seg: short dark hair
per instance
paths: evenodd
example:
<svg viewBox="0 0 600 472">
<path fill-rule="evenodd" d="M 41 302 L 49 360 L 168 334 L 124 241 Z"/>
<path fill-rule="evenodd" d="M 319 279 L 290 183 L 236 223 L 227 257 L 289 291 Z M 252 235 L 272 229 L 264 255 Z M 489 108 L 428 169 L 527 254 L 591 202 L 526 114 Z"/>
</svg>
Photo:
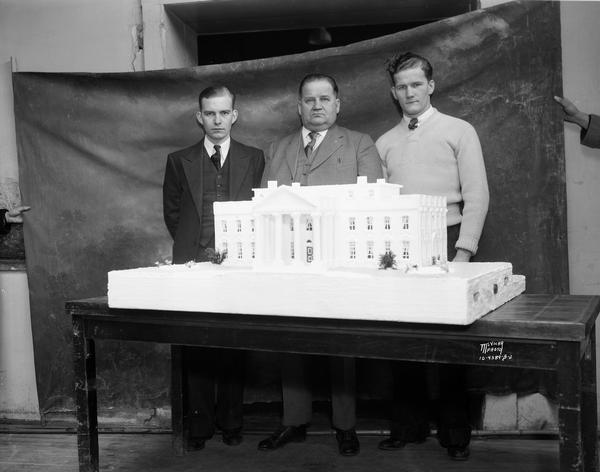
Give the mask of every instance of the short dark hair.
<svg viewBox="0 0 600 472">
<path fill-rule="evenodd" d="M 202 109 L 202 100 L 205 99 L 212 98 L 216 96 L 220 96 L 227 95 L 231 97 L 232 103 L 232 108 L 236 107 L 235 106 L 235 94 L 230 91 L 229 88 L 224 85 L 213 85 L 215 86 L 210 86 L 202 90 L 199 95 L 198 101 L 200 110 Z"/>
<path fill-rule="evenodd" d="M 332 87 L 336 97 L 338 96 L 339 92 L 338 86 L 334 78 L 330 76 L 325 74 L 316 73 L 312 73 L 305 76 L 300 83 L 299 87 L 298 92 L 299 97 L 302 97 L 303 88 L 307 83 L 322 80 L 324 80 L 330 83 Z"/>
<path fill-rule="evenodd" d="M 393 83 L 394 81 L 394 75 L 398 72 L 402 70 L 420 67 L 425 74 L 427 80 L 432 80 L 433 76 L 433 68 L 430 62 L 424 57 L 411 52 L 406 52 L 395 55 L 387 60 L 387 70 Z"/>
</svg>

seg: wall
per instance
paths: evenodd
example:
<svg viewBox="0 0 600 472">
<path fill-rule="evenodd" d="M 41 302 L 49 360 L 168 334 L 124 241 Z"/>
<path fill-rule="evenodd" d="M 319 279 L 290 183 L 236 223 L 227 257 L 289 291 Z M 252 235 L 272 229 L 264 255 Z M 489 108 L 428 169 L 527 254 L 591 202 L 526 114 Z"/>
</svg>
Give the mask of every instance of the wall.
<svg viewBox="0 0 600 472">
<path fill-rule="evenodd" d="M 39 419 L 38 401 L 32 347 L 32 333 L 29 312 L 28 286 L 26 273 L 22 270 L 0 270 L 0 418 L 7 419 L 32 420 Z"/>
<path fill-rule="evenodd" d="M 600 150 L 594 150 L 581 146 L 579 140 L 579 127 L 565 122 L 565 154 L 567 198 L 567 218 L 570 294 L 600 294 L 600 247 L 597 242 L 600 235 L 600 213 L 599 209 L 600 195 Z M 584 111 L 600 113 L 600 57 L 596 52 L 600 39 L 600 1 L 561 1 L 561 36 L 563 71 L 563 95 L 569 98 Z M 538 394 L 523 398 L 513 395 L 502 398 L 488 398 L 486 402 L 486 416 L 490 415 L 496 427 L 509 417 L 507 429 L 535 429 L 520 427 L 521 420 L 533 414 L 551 427 L 556 427 L 556 408 L 548 408 L 548 401 Z M 506 2 L 506 0 L 481 0 L 482 9 Z M 600 349 L 597 353 L 597 378 L 600 373 Z M 596 337 L 600 336 L 600 326 L 596 325 Z"/>
<path fill-rule="evenodd" d="M 600 246 L 598 242 L 600 235 L 600 150 L 587 148 L 579 144 L 579 129 L 576 125 L 565 123 L 565 151 L 568 199 L 568 227 L 571 294 L 600 294 Z M 570 98 L 581 110 L 600 114 L 600 57 L 597 52 L 597 48 L 600 43 L 600 2 L 563 2 L 561 6 L 562 30 L 563 81 L 564 95 Z"/>
<path fill-rule="evenodd" d="M 591 149 L 580 145 L 578 126 L 565 122 L 565 155 L 566 165 L 569 265 L 571 294 L 600 294 L 600 192 L 600 149 Z M 563 75 L 563 87 L 564 95 L 572 100 L 580 109 L 590 113 L 600 114 L 600 57 L 596 51 L 600 42 L 600 2 L 565 2 L 561 3 Z M 597 352 L 597 378 L 600 373 L 600 348 Z M 600 339 L 600 324 L 596 324 L 596 338 Z"/>
<path fill-rule="evenodd" d="M 0 195 L 11 195 L 13 202 L 18 196 L 18 169 L 13 109 L 11 71 L 66 72 L 123 72 L 191 66 L 196 64 L 196 36 L 178 20 L 165 16 L 160 0 L 144 0 L 144 6 L 150 6 L 147 17 L 142 24 L 142 4 L 140 0 L 19 0 L 0 0 Z M 32 349 L 27 278 L 25 270 L 12 270 L 0 273 L 0 396 L 0 418 L 19 419 L 31 419 L 39 416 Z M 148 38 L 144 47 L 144 35 Z M 17 340 L 18 349 L 13 349 Z"/>
<path fill-rule="evenodd" d="M 143 18 L 147 22 L 143 46 L 138 40 L 138 30 L 142 20 L 142 6 L 160 7 L 160 0 L 64 0 L 0 0 L 0 178 L 17 179 L 17 165 L 9 71 L 11 57 L 15 58 L 16 68 L 20 71 L 72 71 L 115 72 L 190 66 L 194 54 L 192 37 L 184 26 L 161 16 L 161 8 Z M 600 184 L 600 150 L 587 149 L 579 144 L 578 130 L 575 125 L 565 124 L 566 176 L 567 180 L 570 288 L 572 294 L 598 294 L 600 290 L 600 246 L 596 243 L 600 232 Z M 561 3 L 564 93 L 584 109 L 600 113 L 600 56 L 595 52 L 600 41 L 600 2 L 568 2 Z M 503 2 L 495 0 L 481 0 L 482 8 Z"/>
<path fill-rule="evenodd" d="M 141 23 L 141 10 L 138 0 L 54 0 L 50 2 L 35 0 L 0 0 L 0 61 L 5 61 L 11 56 L 16 57 L 19 71 L 66 71 L 117 72 L 134 70 L 135 60 L 135 51 L 132 42 L 132 35 L 137 25 Z"/>
<path fill-rule="evenodd" d="M 153 70 L 188 67 L 197 66 L 197 36 L 195 32 L 177 18 L 167 14 L 164 8 L 165 3 L 174 3 L 173 0 L 141 0 L 144 25 L 144 52 L 145 70 Z"/>
<path fill-rule="evenodd" d="M 137 26 L 141 24 L 141 8 L 138 0 L 55 0 L 48 2 L 41 0 L 0 0 L 0 184 L 5 194 L 19 193 L 14 185 L 18 180 L 18 170 L 15 137 L 11 79 L 11 70 L 52 72 L 65 71 L 115 72 L 141 70 L 143 66 L 143 59 L 136 42 Z M 31 335 L 27 277 L 24 270 L 2 270 L 0 274 L 0 409 L 0 418 L 17 419 L 30 419 L 39 418 Z"/>
</svg>

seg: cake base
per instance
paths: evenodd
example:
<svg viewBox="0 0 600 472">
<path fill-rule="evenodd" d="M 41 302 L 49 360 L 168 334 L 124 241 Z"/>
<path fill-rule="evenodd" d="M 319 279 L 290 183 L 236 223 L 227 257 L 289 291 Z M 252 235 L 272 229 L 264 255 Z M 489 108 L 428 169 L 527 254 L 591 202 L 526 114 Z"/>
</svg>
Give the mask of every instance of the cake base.
<svg viewBox="0 0 600 472">
<path fill-rule="evenodd" d="M 330 270 L 320 273 L 260 272 L 247 268 L 239 268 L 208 263 L 152 267 L 108 272 L 108 305 L 112 308 L 188 311 L 264 315 L 315 317 L 467 325 L 525 291 L 525 276 L 512 274 L 512 264 L 501 263 L 448 263 L 449 272 L 406 273 L 396 270 L 348 269 Z"/>
</svg>

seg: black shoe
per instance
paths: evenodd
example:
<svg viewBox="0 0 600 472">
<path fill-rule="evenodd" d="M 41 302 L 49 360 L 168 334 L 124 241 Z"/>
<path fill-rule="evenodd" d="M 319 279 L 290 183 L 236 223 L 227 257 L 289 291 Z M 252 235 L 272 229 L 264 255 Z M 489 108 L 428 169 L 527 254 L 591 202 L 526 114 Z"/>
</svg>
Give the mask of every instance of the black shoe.
<svg viewBox="0 0 600 472">
<path fill-rule="evenodd" d="M 390 436 L 390 437 L 378 443 L 378 447 L 380 450 L 391 451 L 402 449 L 406 444 L 405 440 L 395 438 Z"/>
<path fill-rule="evenodd" d="M 258 446 L 258 450 L 274 450 L 282 447 L 288 443 L 293 442 L 303 442 L 306 438 L 306 425 L 300 425 L 298 426 L 281 426 L 269 437 L 259 442 Z"/>
<path fill-rule="evenodd" d="M 236 429 L 228 430 L 222 430 L 222 440 L 226 445 L 231 446 L 237 446 L 241 444 L 243 440 L 243 438 L 240 427 Z"/>
<path fill-rule="evenodd" d="M 353 456 L 358 454 L 360 450 L 360 446 L 358 438 L 354 429 L 345 430 L 341 430 L 337 429 L 336 432 L 336 437 L 338 444 L 339 453 L 344 456 Z"/>
<path fill-rule="evenodd" d="M 189 451 L 197 451 L 201 450 L 205 448 L 205 439 L 203 438 L 199 438 L 189 437 L 186 444 L 186 450 Z"/>
<path fill-rule="evenodd" d="M 459 461 L 467 461 L 470 455 L 470 449 L 468 445 L 463 447 L 448 447 L 447 452 L 449 456 L 452 460 Z"/>
</svg>

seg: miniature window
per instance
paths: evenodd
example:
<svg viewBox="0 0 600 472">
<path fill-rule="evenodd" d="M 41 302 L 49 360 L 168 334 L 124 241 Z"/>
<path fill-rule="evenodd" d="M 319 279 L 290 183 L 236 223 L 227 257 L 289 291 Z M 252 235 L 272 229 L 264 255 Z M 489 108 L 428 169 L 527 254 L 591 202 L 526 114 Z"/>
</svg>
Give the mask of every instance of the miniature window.
<svg viewBox="0 0 600 472">
<path fill-rule="evenodd" d="M 409 228 L 409 216 L 402 216 L 402 227 L 404 230 L 408 230 Z"/>
<path fill-rule="evenodd" d="M 373 217 L 369 216 L 366 219 L 367 226 L 367 230 L 373 230 Z"/>
<path fill-rule="evenodd" d="M 403 241 L 402 244 L 402 259 L 409 259 L 410 257 L 410 245 L 409 241 Z"/>
<path fill-rule="evenodd" d="M 356 242 L 352 241 L 349 244 L 349 258 L 352 259 L 356 259 Z"/>
<path fill-rule="evenodd" d="M 290 231 L 293 232 L 294 230 L 294 222 L 293 218 L 290 218 Z"/>
<path fill-rule="evenodd" d="M 221 228 L 223 233 L 226 233 L 227 231 L 227 221 L 225 220 L 221 220 Z"/>
<path fill-rule="evenodd" d="M 225 252 L 228 250 L 228 245 L 227 241 L 224 241 L 222 244 L 222 251 Z"/>
<path fill-rule="evenodd" d="M 348 196 L 351 198 L 353 198 L 354 194 L 355 193 L 351 190 L 349 191 L 348 192 Z"/>
<path fill-rule="evenodd" d="M 389 216 L 385 216 L 384 219 L 384 229 L 386 230 L 390 230 L 391 228 L 391 219 Z"/>
<path fill-rule="evenodd" d="M 386 241 L 384 242 L 385 252 L 389 254 L 391 251 L 391 241 Z"/>
<path fill-rule="evenodd" d="M 374 197 L 375 193 L 373 189 L 370 189 L 368 192 L 368 196 L 370 197 Z"/>
<path fill-rule="evenodd" d="M 239 220 L 236 220 L 237 233 L 238 232 L 242 232 L 242 224 L 241 220 L 237 219 Z"/>
<path fill-rule="evenodd" d="M 291 259 L 293 259 L 295 258 L 294 243 L 295 242 L 291 242 L 290 245 L 290 255 Z"/>
<path fill-rule="evenodd" d="M 355 217 L 349 217 L 349 230 L 354 231 L 356 226 L 356 221 Z"/>
<path fill-rule="evenodd" d="M 250 220 L 251 232 L 254 232 L 255 230 L 255 220 L 253 219 Z"/>
<path fill-rule="evenodd" d="M 312 223 L 312 219 L 307 219 L 306 224 L 306 231 L 312 231 L 313 229 Z"/>
<path fill-rule="evenodd" d="M 243 243 L 239 242 L 237 244 L 237 257 L 238 259 L 242 259 L 243 257 L 243 253 L 242 244 Z"/>
<path fill-rule="evenodd" d="M 369 259 L 373 259 L 374 257 L 374 242 L 372 241 L 367 241 L 367 258 Z"/>
<path fill-rule="evenodd" d="M 254 259 L 255 257 L 255 243 L 253 240 L 251 243 L 251 258 Z"/>
</svg>

